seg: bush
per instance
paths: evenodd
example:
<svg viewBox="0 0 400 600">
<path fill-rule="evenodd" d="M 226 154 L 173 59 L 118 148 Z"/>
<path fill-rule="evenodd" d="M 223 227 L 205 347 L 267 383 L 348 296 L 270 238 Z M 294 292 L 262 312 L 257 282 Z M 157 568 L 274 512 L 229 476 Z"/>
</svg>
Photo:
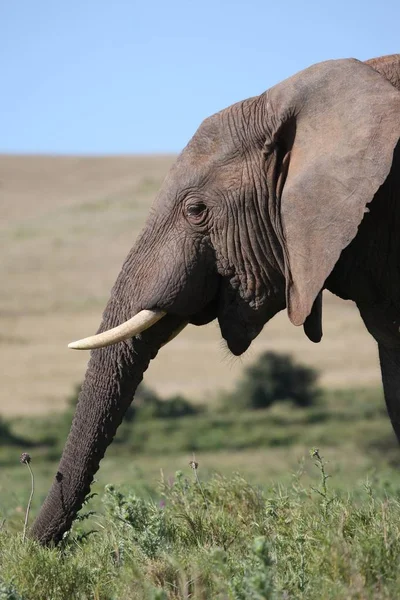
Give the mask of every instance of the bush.
<svg viewBox="0 0 400 600">
<path fill-rule="evenodd" d="M 134 401 L 129 410 L 134 412 L 136 418 L 142 420 L 159 419 L 180 418 L 185 416 L 197 414 L 202 409 L 191 404 L 187 399 L 180 395 L 173 396 L 164 400 L 159 398 L 155 393 L 141 384 L 135 396 Z"/>
<path fill-rule="evenodd" d="M 22 437 L 14 434 L 11 428 L 11 425 L 0 416 L 0 446 L 6 446 L 17 445 L 17 446 L 21 445 L 30 446 L 31 444 L 29 440 Z"/>
<path fill-rule="evenodd" d="M 238 405 L 244 408 L 259 409 L 268 407 L 276 401 L 292 401 L 298 406 L 308 406 L 314 403 L 318 394 L 317 382 L 319 374 L 312 368 L 298 364 L 288 355 L 281 355 L 270 352 L 264 352 L 254 364 L 246 368 L 242 379 L 233 395 L 233 401 Z"/>
</svg>

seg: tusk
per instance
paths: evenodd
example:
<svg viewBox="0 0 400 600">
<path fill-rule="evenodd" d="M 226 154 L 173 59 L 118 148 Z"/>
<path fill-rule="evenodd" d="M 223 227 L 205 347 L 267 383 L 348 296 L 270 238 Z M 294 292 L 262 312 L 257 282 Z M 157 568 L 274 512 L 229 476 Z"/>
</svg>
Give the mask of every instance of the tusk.
<svg viewBox="0 0 400 600">
<path fill-rule="evenodd" d="M 75 349 L 85 350 L 105 347 L 127 339 L 139 334 L 153 325 L 166 315 L 165 311 L 142 310 L 132 318 L 114 328 L 103 332 L 68 344 L 68 348 Z"/>
<path fill-rule="evenodd" d="M 165 346 L 181 333 L 181 331 L 189 324 L 187 323 L 189 322 L 185 321 L 174 331 L 173 332 L 167 340 L 161 347 Z"/>
</svg>

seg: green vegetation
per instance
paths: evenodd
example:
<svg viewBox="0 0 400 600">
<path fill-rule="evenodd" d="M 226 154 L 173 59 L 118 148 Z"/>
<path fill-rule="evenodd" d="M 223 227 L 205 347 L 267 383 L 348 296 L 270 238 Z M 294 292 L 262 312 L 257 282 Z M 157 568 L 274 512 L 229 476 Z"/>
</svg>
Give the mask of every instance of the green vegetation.
<svg viewBox="0 0 400 600">
<path fill-rule="evenodd" d="M 264 352 L 254 364 L 245 369 L 242 379 L 239 383 L 237 391 L 233 394 L 233 400 L 238 407 L 257 409 L 266 408 L 278 401 L 291 401 L 299 406 L 307 406 L 314 403 L 318 395 L 317 382 L 318 374 L 314 369 L 298 364 L 288 355 L 281 355 L 271 352 Z"/>
<path fill-rule="evenodd" d="M 232 398 L 229 412 L 220 406 L 200 407 L 192 405 L 186 400 L 175 397 L 162 401 L 145 387 L 143 391 L 149 398 L 149 404 L 141 403 L 130 410 L 108 452 L 108 455 L 155 456 L 197 452 L 238 451 L 262 448 L 288 448 L 298 444 L 306 448 L 313 446 L 340 447 L 350 442 L 358 448 L 370 452 L 384 451 L 386 456 L 397 448 L 380 390 L 341 390 L 324 392 L 315 405 L 302 408 L 285 401 L 278 402 L 269 408 L 254 410 L 237 409 Z M 16 419 L 5 424 L 9 435 L 21 440 L 33 447 L 32 451 L 43 460 L 54 460 L 59 456 L 68 433 L 73 413 L 74 400 L 64 414 L 55 414 L 40 418 L 34 417 Z M 15 461 L 15 448 L 7 445 L 0 448 L 0 465 L 6 466 Z"/>
<path fill-rule="evenodd" d="M 227 403 L 227 396 L 212 405 L 196 406 L 182 397 L 162 399 L 143 385 L 100 469 L 91 497 L 71 531 L 57 549 L 41 549 L 31 540 L 21 541 L 31 481 L 27 468 L 19 463 L 19 453 L 28 449 L 36 480 L 31 519 L 37 512 L 56 469 L 57 461 L 69 428 L 78 390 L 74 391 L 65 414 L 0 422 L 0 600 L 11 599 L 175 599 L 250 600 L 287 598 L 318 599 L 391 599 L 398 596 L 400 545 L 400 475 L 398 468 L 399 451 L 386 412 L 381 390 L 317 391 L 317 377 L 283 357 L 264 357 L 264 377 L 254 364 Z M 250 396 L 259 383 L 267 398 L 271 388 L 280 400 L 262 409 Z M 297 387 L 301 397 L 289 392 Z"/>
<path fill-rule="evenodd" d="M 19 446 L 22 444 L 26 446 L 30 445 L 29 439 L 19 436 L 13 433 L 10 424 L 4 420 L 0 417 L 0 446 Z"/>
<path fill-rule="evenodd" d="M 23 544 L 20 535 L 9 536 L 4 530 L 0 535 L 1 598 L 58 599 L 82 598 L 155 599 L 219 599 L 308 598 L 364 598 L 387 599 L 397 597 L 400 583 L 398 560 L 400 553 L 400 505 L 396 498 L 383 494 L 378 484 L 364 483 L 355 496 L 335 491 L 327 477 L 326 466 L 318 451 L 314 451 L 313 458 L 320 473 L 318 482 L 311 488 L 304 487 L 301 473 L 296 474 L 290 487 L 279 486 L 263 490 L 250 485 L 239 475 L 233 474 L 228 478 L 216 475 L 207 481 L 178 472 L 172 482 L 161 481 L 157 499 L 143 498 L 134 493 L 124 493 L 112 485 L 106 486 L 102 501 L 103 513 L 77 522 L 58 549 L 42 549 L 31 541 Z"/>
</svg>

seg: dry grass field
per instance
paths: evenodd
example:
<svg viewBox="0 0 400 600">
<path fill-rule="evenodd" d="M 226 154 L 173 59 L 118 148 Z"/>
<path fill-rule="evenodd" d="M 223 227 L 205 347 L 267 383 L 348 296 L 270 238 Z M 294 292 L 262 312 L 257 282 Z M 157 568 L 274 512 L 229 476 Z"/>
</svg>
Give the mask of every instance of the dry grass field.
<svg viewBox="0 0 400 600">
<path fill-rule="evenodd" d="M 173 160 L 173 156 L 89 157 L 46 157 L 0 156 L 0 354 L 1 373 L 0 415 L 37 413 L 62 408 L 74 385 L 83 379 L 88 353 L 66 350 L 69 341 L 92 333 L 96 330 L 111 287 L 123 260 L 145 220 L 149 205 Z M 340 387 L 376 385 L 380 380 L 375 344 L 366 331 L 353 304 L 326 294 L 324 308 L 324 338 L 318 346 L 309 342 L 301 329 L 292 326 L 283 312 L 267 325 L 245 357 L 238 359 L 229 358 L 215 323 L 203 328 L 189 327 L 160 353 L 146 375 L 146 382 L 163 395 L 180 391 L 195 399 L 213 398 L 214 390 L 231 387 L 240 375 L 243 366 L 265 349 L 291 353 L 301 361 L 315 366 L 322 372 L 322 385 Z"/>
</svg>

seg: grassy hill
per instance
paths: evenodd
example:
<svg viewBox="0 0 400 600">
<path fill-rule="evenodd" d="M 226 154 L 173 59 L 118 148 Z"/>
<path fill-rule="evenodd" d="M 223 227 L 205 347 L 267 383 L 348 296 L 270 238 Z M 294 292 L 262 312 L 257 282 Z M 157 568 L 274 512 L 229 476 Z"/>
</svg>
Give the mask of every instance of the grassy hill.
<svg viewBox="0 0 400 600">
<path fill-rule="evenodd" d="M 145 220 L 149 206 L 174 158 L 170 156 L 88 157 L 0 156 L 0 279 L 0 355 L 1 365 L 0 413 L 4 415 L 35 413 L 62 408 L 74 384 L 82 380 L 89 354 L 67 351 L 68 341 L 93 333 L 97 327 L 110 290 L 123 260 Z M 235 360 L 229 356 L 215 324 L 200 328 L 190 327 L 162 351 L 146 375 L 147 382 L 161 394 L 182 392 L 195 400 L 213 396 L 215 389 L 232 388 L 244 365 L 266 349 L 292 353 L 303 362 L 317 367 L 322 373 L 322 385 L 329 387 L 364 387 L 380 383 L 375 344 L 366 331 L 353 305 L 326 294 L 324 309 L 324 338 L 320 345 L 314 345 L 306 339 L 301 328 L 292 326 L 283 312 L 268 324 L 244 358 Z"/>
</svg>

